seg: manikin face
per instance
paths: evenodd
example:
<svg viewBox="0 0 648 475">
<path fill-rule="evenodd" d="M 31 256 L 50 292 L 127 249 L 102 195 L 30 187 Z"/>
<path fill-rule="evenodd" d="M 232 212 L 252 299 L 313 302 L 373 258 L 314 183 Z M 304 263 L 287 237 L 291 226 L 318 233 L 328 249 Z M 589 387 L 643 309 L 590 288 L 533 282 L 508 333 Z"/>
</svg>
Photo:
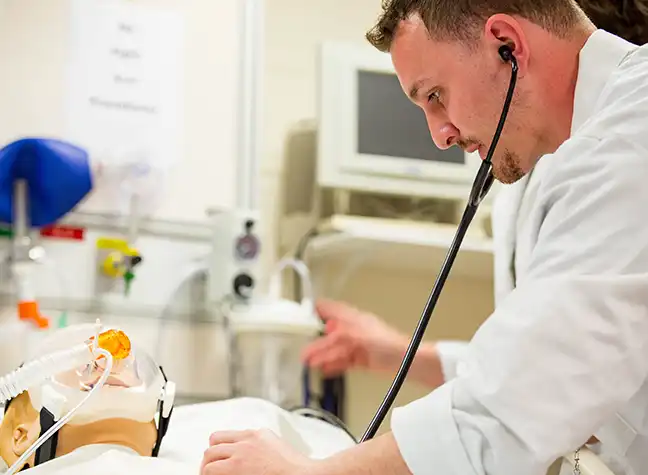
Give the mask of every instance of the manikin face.
<svg viewBox="0 0 648 475">
<path fill-rule="evenodd" d="M 144 423 L 126 419 L 107 419 L 84 425 L 65 425 L 60 429 L 56 453 L 56 457 L 61 457 L 81 447 L 94 444 L 111 444 L 124 446 L 132 449 L 143 456 L 150 456 L 156 441 L 157 430 L 154 422 Z M 39 414 L 33 407 L 28 393 L 24 393 L 13 400 L 0 426 L 0 456 L 9 467 L 23 455 L 38 438 L 41 432 Z M 35 457 L 33 454 L 27 462 L 28 467 L 33 467 Z"/>
<path fill-rule="evenodd" d="M 501 115 L 511 76 L 511 65 L 502 61 L 499 55 L 496 41 L 491 38 L 480 41 L 472 47 L 456 42 L 442 42 L 431 38 L 423 22 L 417 16 L 400 23 L 391 47 L 391 57 L 402 87 L 411 100 L 424 111 L 433 140 L 441 150 L 456 145 L 469 152 L 478 152 L 483 160 L 486 156 Z M 533 109 L 519 80 L 503 132 L 492 160 L 494 176 L 503 183 L 513 183 L 527 173 L 541 154 L 539 147 L 540 138 L 535 125 Z"/>
<path fill-rule="evenodd" d="M 55 457 L 60 457 L 84 446 L 100 444 L 118 445 L 129 448 L 143 456 L 151 456 L 157 440 L 157 428 L 154 419 L 163 385 L 163 376 L 158 365 L 143 351 L 132 346 L 129 338 L 122 332 L 110 330 L 100 331 L 98 325 L 74 325 L 53 333 L 40 342 L 39 348 L 44 354 L 85 344 L 98 332 L 102 348 L 112 348 L 113 359 L 110 372 L 95 398 L 82 405 L 69 422 L 59 429 Z M 0 456 L 9 467 L 24 454 L 41 435 L 39 398 L 45 400 L 47 390 L 57 393 L 67 401 L 63 411 L 67 412 L 83 400 L 105 373 L 107 360 L 103 357 L 94 357 L 81 346 L 88 360 L 76 367 L 56 374 L 44 381 L 40 388 L 34 387 L 12 400 L 0 425 Z M 33 455 L 27 463 L 33 467 L 34 459 Z"/>
</svg>

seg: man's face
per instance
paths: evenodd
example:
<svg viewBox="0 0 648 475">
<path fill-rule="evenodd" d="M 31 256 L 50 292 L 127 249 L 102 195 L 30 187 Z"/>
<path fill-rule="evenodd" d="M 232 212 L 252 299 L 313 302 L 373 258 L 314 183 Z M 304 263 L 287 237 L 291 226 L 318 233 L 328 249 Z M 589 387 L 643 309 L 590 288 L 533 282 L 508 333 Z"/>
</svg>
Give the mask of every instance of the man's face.
<svg viewBox="0 0 648 475">
<path fill-rule="evenodd" d="M 480 42 L 470 48 L 457 42 L 442 42 L 431 39 L 423 22 L 418 17 L 401 23 L 391 47 L 391 57 L 403 90 L 424 111 L 433 140 L 439 148 L 444 149 L 456 145 L 469 152 L 479 152 L 481 158 L 485 159 L 501 115 L 511 76 L 511 67 L 501 60 L 496 48 L 486 46 Z M 494 176 L 503 183 L 513 183 L 526 174 L 539 156 L 537 152 L 538 140 L 531 121 L 530 107 L 518 82 L 514 97 L 502 135 L 492 159 Z"/>
</svg>

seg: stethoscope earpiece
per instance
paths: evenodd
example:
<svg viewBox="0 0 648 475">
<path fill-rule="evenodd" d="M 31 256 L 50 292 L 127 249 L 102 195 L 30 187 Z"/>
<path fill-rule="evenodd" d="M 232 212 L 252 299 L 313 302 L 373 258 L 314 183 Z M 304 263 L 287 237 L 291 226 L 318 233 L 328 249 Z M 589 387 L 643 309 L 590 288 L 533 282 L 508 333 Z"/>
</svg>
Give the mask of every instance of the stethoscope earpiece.
<svg viewBox="0 0 648 475">
<path fill-rule="evenodd" d="M 499 49 L 498 51 L 500 56 L 505 62 L 509 62 L 512 60 L 513 56 L 513 52 L 512 48 L 508 45 L 502 45 Z"/>
</svg>

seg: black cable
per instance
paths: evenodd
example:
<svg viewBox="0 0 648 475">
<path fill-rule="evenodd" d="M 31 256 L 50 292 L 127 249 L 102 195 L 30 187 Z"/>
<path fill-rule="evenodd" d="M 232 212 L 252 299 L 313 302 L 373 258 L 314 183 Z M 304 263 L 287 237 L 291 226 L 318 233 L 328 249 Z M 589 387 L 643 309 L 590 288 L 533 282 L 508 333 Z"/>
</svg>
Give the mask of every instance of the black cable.
<svg viewBox="0 0 648 475">
<path fill-rule="evenodd" d="M 374 437 L 394 402 L 406 378 L 443 288 L 465 235 L 475 215 L 479 205 L 488 192 L 494 181 L 492 173 L 492 157 L 502 131 L 511 104 L 517 78 L 518 66 L 516 60 L 508 46 L 500 47 L 500 54 L 505 61 L 510 61 L 512 66 L 511 78 L 501 117 L 486 158 L 482 163 L 475 179 L 469 200 L 456 233 L 425 306 L 400 367 L 386 395 L 360 441 L 364 442 Z"/>
<path fill-rule="evenodd" d="M 343 376 L 322 379 L 323 393 L 329 396 L 325 398 L 323 394 L 313 394 L 310 390 L 310 368 L 305 368 L 302 376 L 306 393 L 306 398 L 308 403 L 313 397 L 317 400 L 321 407 L 338 412 L 335 417 L 344 417 L 345 380 Z M 303 261 L 308 245 L 312 239 L 321 234 L 315 226 L 301 237 L 295 252 L 294 257 L 296 260 Z M 300 280 L 296 279 L 294 283 L 294 296 L 300 301 L 303 295 L 303 291 Z M 325 334 L 322 332 L 321 337 Z"/>
<path fill-rule="evenodd" d="M 342 430 L 357 444 L 358 442 L 357 438 L 352 433 L 346 424 L 339 418 L 333 414 L 322 409 L 304 406 L 300 406 L 289 410 L 289 412 L 308 417 L 316 418 L 337 427 Z"/>
<path fill-rule="evenodd" d="M 294 254 L 294 258 L 299 261 L 303 261 L 307 247 L 311 239 L 317 236 L 319 232 L 315 226 L 301 237 Z M 309 403 L 313 396 L 310 386 L 310 369 L 305 366 L 302 375 L 302 382 L 305 393 L 305 403 Z M 303 291 L 302 284 L 300 279 L 295 279 L 293 286 L 294 297 L 300 302 L 303 297 Z M 321 395 L 317 395 L 317 399 L 321 399 Z"/>
</svg>

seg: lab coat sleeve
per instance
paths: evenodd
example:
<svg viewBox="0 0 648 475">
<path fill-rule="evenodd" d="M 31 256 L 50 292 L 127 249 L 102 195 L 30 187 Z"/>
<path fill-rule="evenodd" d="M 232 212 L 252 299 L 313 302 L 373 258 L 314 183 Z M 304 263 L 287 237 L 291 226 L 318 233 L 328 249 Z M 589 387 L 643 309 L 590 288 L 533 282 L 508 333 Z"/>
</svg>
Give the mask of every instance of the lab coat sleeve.
<svg viewBox="0 0 648 475">
<path fill-rule="evenodd" d="M 458 368 L 465 355 L 467 348 L 467 342 L 447 340 L 441 340 L 436 343 L 436 349 L 441 365 L 444 381 L 448 382 L 456 377 Z"/>
<path fill-rule="evenodd" d="M 529 268 L 529 274 L 487 320 L 469 344 L 459 375 L 426 397 L 393 412 L 392 428 L 403 458 L 414 475 L 493 475 L 516 473 L 542 475 L 554 460 L 582 445 L 638 391 L 648 374 L 648 221 L 645 210 L 648 205 L 648 151 L 625 141 L 613 139 L 599 140 L 589 138 L 569 141 L 548 160 L 558 160 L 544 178 L 538 204 L 545 213 Z"/>
</svg>

